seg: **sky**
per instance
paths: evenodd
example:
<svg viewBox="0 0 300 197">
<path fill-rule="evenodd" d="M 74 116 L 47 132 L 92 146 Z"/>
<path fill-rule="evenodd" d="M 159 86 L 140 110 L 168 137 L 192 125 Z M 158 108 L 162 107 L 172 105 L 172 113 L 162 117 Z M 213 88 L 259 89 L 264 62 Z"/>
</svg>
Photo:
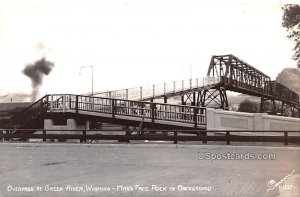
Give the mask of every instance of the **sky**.
<svg viewBox="0 0 300 197">
<path fill-rule="evenodd" d="M 94 82 L 94 92 L 140 86 L 144 84 L 151 84 L 184 79 L 202 77 L 206 75 L 211 56 L 218 55 L 233 54 L 268 75 L 274 80 L 280 71 L 287 67 L 296 67 L 296 62 L 292 60 L 293 50 L 293 44 L 286 36 L 286 30 L 281 26 L 282 10 L 280 1 L 272 1 L 272 4 L 265 1 L 226 1 L 226 4 L 221 1 L 163 0 L 141 0 L 59 1 L 0 1 L 0 94 L 6 92 L 14 93 L 18 92 L 31 93 L 31 80 L 21 72 L 26 65 L 34 62 L 41 57 L 39 46 L 44 46 L 44 54 L 47 60 L 54 62 L 55 66 L 50 74 L 43 79 L 43 84 L 40 89 L 40 96 L 51 93 L 71 93 L 78 94 L 91 92 L 91 79 L 92 71 L 91 67 L 81 68 L 83 66 L 93 66 Z"/>
</svg>

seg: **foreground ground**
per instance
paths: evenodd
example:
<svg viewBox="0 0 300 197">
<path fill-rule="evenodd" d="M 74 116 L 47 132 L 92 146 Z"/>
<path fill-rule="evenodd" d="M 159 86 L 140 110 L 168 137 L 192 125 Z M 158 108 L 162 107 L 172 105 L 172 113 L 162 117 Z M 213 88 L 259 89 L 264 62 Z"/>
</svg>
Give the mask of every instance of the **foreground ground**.
<svg viewBox="0 0 300 197">
<path fill-rule="evenodd" d="M 104 196 L 295 196 L 300 197 L 300 147 L 237 146 L 215 145 L 184 145 L 162 144 L 76 144 L 38 143 L 2 143 L 0 145 L 1 154 L 0 169 L 0 196 Z M 265 154 L 265 160 L 257 160 L 258 154 Z M 200 159 L 204 152 L 207 159 Z M 228 153 L 232 155 L 228 160 Z"/>
</svg>

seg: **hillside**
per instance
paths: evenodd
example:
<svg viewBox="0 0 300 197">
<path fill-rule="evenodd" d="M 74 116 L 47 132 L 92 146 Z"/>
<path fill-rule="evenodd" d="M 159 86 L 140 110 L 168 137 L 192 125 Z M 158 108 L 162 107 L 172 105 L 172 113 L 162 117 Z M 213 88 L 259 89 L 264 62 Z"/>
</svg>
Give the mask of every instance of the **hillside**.
<svg viewBox="0 0 300 197">
<path fill-rule="evenodd" d="M 300 68 L 285 68 L 279 73 L 276 79 L 276 81 L 289 88 L 294 91 L 300 95 Z"/>
<path fill-rule="evenodd" d="M 31 97 L 30 94 L 22 93 L 13 93 L 1 92 L 0 90 L 0 103 L 7 103 L 14 102 L 12 103 L 19 102 L 27 102 L 31 101 Z"/>
</svg>

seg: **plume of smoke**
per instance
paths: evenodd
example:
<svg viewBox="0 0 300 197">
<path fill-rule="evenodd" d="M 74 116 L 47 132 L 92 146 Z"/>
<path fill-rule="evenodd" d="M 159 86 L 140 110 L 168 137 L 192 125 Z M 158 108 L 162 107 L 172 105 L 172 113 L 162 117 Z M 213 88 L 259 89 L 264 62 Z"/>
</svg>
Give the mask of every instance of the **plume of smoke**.
<svg viewBox="0 0 300 197">
<path fill-rule="evenodd" d="M 49 74 L 54 66 L 54 63 L 46 60 L 45 57 L 42 58 L 36 61 L 32 64 L 27 64 L 23 71 L 23 73 L 31 79 L 31 83 L 32 89 L 31 97 L 32 101 L 35 101 L 36 100 L 38 95 L 39 95 L 39 89 L 42 84 L 44 75 L 49 75 Z"/>
</svg>

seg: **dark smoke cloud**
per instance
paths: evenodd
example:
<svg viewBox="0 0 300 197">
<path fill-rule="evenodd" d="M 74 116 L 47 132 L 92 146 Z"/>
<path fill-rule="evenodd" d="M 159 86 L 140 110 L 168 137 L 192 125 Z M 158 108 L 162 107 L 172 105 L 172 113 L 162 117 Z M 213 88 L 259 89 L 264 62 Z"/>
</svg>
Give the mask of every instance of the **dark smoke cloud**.
<svg viewBox="0 0 300 197">
<path fill-rule="evenodd" d="M 31 64 L 27 64 L 23 71 L 23 73 L 31 79 L 32 90 L 32 94 L 31 95 L 32 101 L 35 101 L 37 98 L 39 91 L 39 89 L 42 84 L 44 75 L 49 75 L 49 74 L 54 66 L 54 63 L 46 60 L 45 57 L 44 57 Z"/>
</svg>

